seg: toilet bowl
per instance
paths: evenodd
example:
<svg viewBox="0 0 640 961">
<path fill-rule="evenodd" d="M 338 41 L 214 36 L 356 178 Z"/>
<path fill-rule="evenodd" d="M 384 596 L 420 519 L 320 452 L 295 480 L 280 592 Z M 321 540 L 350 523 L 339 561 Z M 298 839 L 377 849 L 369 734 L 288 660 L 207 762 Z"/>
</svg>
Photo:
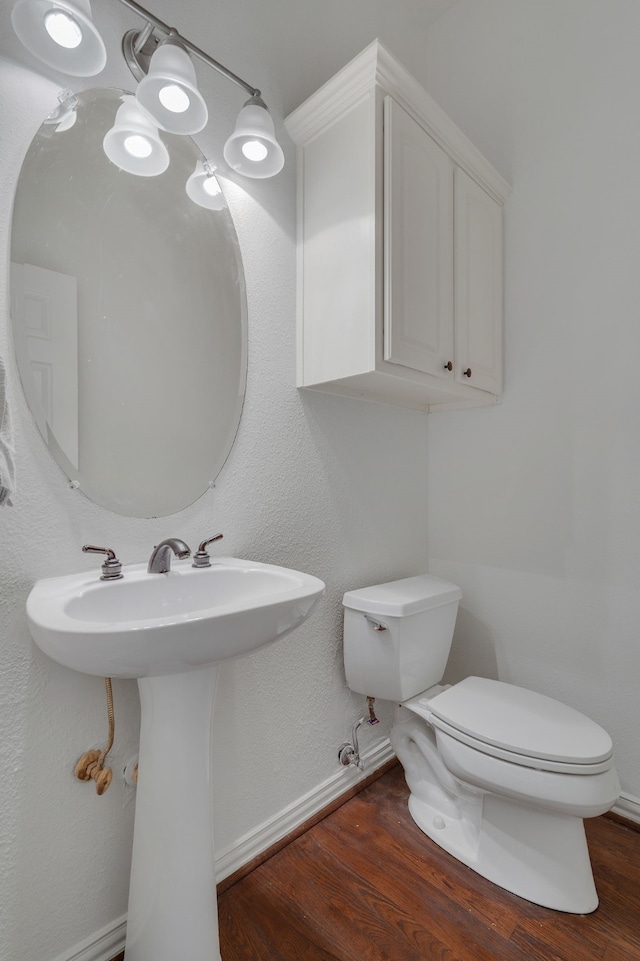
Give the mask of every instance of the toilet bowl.
<svg viewBox="0 0 640 961">
<path fill-rule="evenodd" d="M 600 815 L 612 807 L 621 791 L 614 765 L 611 738 L 599 725 L 572 708 L 546 696 L 496 680 L 470 677 L 452 686 L 439 685 L 449 652 L 461 592 L 456 586 L 436 578 L 420 576 L 349 592 L 344 597 L 345 614 L 344 655 L 348 685 L 358 693 L 395 700 L 399 706 L 389 739 L 404 769 L 410 791 L 409 810 L 418 827 L 441 847 L 485 877 L 513 893 L 544 906 L 572 913 L 590 913 L 598 905 L 582 818 Z"/>
</svg>

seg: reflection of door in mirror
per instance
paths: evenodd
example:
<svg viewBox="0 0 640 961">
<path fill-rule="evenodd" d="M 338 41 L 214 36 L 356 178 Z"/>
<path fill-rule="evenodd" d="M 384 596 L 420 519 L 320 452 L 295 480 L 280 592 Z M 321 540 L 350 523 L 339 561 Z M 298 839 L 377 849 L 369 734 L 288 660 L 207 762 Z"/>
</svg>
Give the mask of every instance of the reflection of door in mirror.
<svg viewBox="0 0 640 961">
<path fill-rule="evenodd" d="M 41 434 L 48 441 L 48 429 L 52 430 L 58 444 L 73 467 L 78 470 L 78 364 L 77 281 L 75 277 L 29 264 L 19 264 L 11 262 L 11 294 L 13 316 L 19 321 L 14 327 L 16 355 L 22 381 L 30 395 L 27 399 Z"/>
</svg>

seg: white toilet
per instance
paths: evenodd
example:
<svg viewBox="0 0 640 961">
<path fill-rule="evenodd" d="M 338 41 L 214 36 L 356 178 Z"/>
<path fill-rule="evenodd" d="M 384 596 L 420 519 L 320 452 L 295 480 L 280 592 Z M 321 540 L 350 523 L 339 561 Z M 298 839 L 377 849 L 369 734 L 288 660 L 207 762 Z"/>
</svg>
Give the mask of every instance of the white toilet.
<svg viewBox="0 0 640 961">
<path fill-rule="evenodd" d="M 344 595 L 344 655 L 347 683 L 353 692 L 398 702 L 399 707 L 390 740 L 403 766 L 410 791 L 409 810 L 417 825 L 437 844 L 483 876 L 515 894 L 549 908 L 582 914 L 594 911 L 598 903 L 582 819 L 602 814 L 613 806 L 620 792 L 610 737 L 599 725 L 575 710 L 549 697 L 499 681 L 472 676 L 452 686 L 440 685 L 449 654 L 461 591 L 455 584 L 430 576 L 417 576 L 349 592 Z"/>
</svg>

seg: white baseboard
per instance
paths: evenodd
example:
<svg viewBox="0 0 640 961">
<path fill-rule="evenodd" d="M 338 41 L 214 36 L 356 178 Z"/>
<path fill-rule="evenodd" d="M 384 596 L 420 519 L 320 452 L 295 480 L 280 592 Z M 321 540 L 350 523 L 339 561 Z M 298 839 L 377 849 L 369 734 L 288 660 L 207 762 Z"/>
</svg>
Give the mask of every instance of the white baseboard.
<svg viewBox="0 0 640 961">
<path fill-rule="evenodd" d="M 393 757 L 394 753 L 388 738 L 384 740 L 362 755 L 365 768 L 363 773 L 352 767 L 343 767 L 319 785 L 247 834 L 216 854 L 216 876 L 219 881 L 227 877 L 266 850 L 338 798 L 356 784 L 368 776 Z"/>
<path fill-rule="evenodd" d="M 125 946 L 126 920 L 126 914 L 77 945 L 69 951 L 59 955 L 54 961 L 109 961 L 123 951 Z"/>
<path fill-rule="evenodd" d="M 216 859 L 216 876 L 219 881 L 227 877 L 262 853 L 372 773 L 395 756 L 389 741 L 387 737 L 363 755 L 365 770 L 361 772 L 352 767 L 344 767 L 306 794 L 217 854 Z M 59 957 L 53 961 L 109 961 L 125 949 L 126 917 L 125 915 Z"/>
<path fill-rule="evenodd" d="M 612 809 L 614 813 L 640 824 L 640 799 L 634 797 L 623 793 L 618 800 Z"/>
</svg>

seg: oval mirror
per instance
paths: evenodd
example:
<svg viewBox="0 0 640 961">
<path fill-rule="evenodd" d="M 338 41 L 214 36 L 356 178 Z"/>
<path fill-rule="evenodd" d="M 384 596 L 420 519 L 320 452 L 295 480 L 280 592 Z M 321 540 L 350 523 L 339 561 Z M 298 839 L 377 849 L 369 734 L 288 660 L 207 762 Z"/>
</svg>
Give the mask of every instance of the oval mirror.
<svg viewBox="0 0 640 961">
<path fill-rule="evenodd" d="M 135 176 L 116 167 L 103 152 L 103 140 L 126 93 L 119 90 L 90 90 L 75 97 L 49 117 L 36 134 L 24 161 L 16 190 L 11 237 L 11 303 L 14 346 L 26 399 L 42 436 L 60 467 L 92 501 L 123 515 L 142 517 L 164 516 L 185 508 L 205 492 L 221 469 L 233 443 L 241 413 L 246 377 L 246 304 L 243 271 L 236 232 L 226 203 L 219 211 L 203 208 L 188 197 L 184 185 L 203 156 L 190 138 L 160 133 L 171 157 L 167 170 L 158 176 Z"/>
</svg>

